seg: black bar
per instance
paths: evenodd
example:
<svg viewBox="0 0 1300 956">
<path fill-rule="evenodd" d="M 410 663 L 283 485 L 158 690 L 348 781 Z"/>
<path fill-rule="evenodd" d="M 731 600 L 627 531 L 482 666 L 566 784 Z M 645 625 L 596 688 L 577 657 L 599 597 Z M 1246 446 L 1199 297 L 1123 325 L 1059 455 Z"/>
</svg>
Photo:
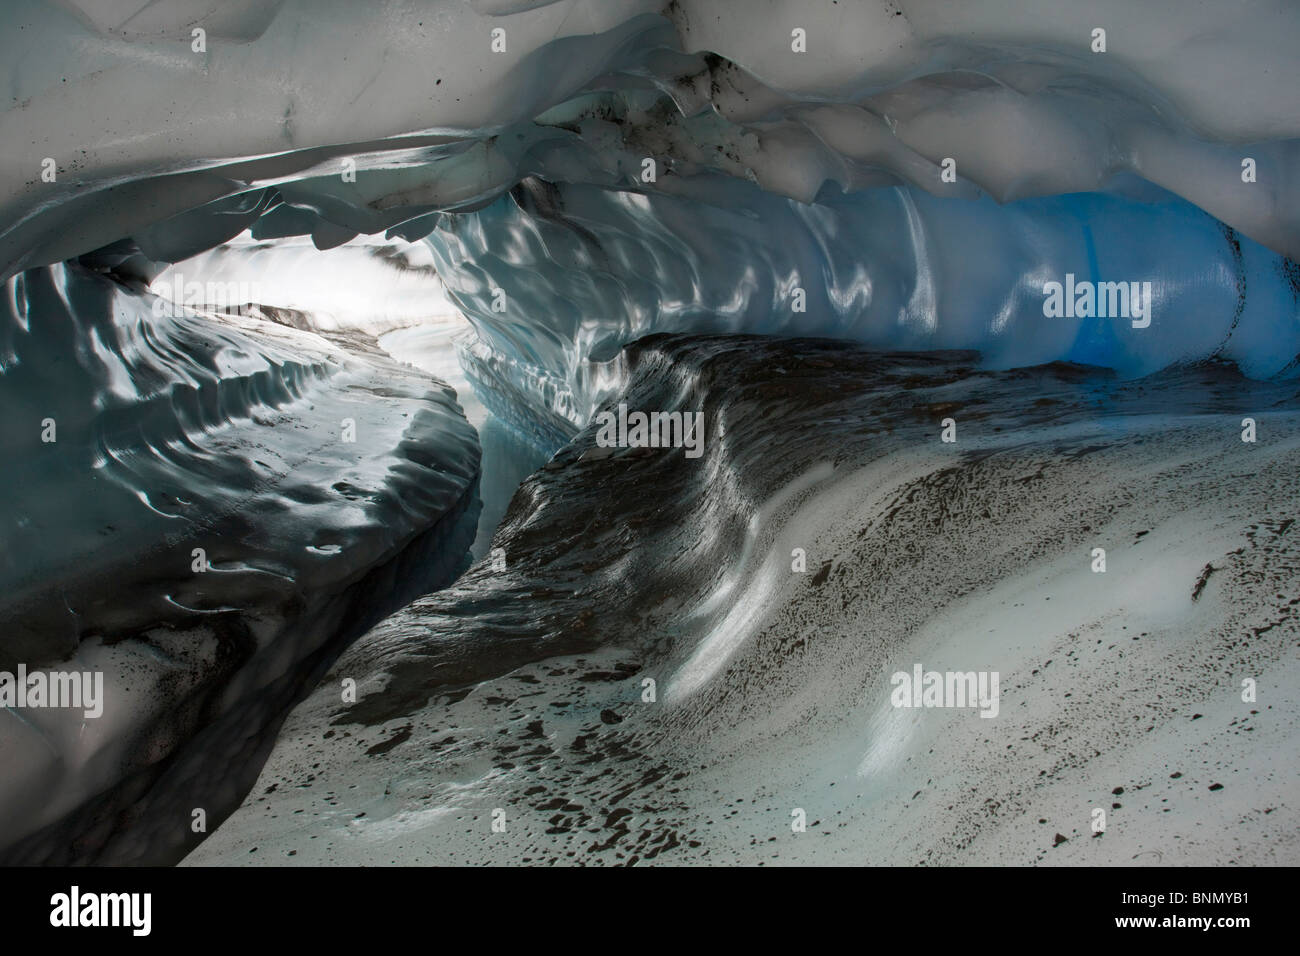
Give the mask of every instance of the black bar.
<svg viewBox="0 0 1300 956">
<path fill-rule="evenodd" d="M 896 936 L 972 948 L 1023 941 L 1073 944 L 1094 940 L 1145 947 L 1201 939 L 1223 946 L 1284 931 L 1291 921 L 1284 911 L 1290 874 L 1264 869 L 827 869 L 798 871 L 704 872 L 622 876 L 505 870 L 265 868 L 231 869 L 10 869 L 3 872 L 6 938 L 11 944 L 37 938 L 119 946 L 151 941 L 209 947 L 226 943 L 262 948 L 268 944 L 387 947 L 406 937 L 440 948 L 457 929 L 495 948 L 494 936 L 512 928 L 567 947 L 603 946 L 617 939 L 667 942 L 700 933 L 722 932 L 736 941 L 786 928 L 800 936 L 838 929 L 872 947 Z M 149 933 L 137 936 L 132 926 L 51 926 L 57 894 L 69 895 L 75 885 L 83 905 L 88 894 L 149 893 Z M 1246 918 L 1250 925 L 1201 927 L 1163 921 Z M 1117 925 L 1118 919 L 1153 919 L 1155 925 Z M 592 936 L 592 929 L 606 929 L 615 935 Z"/>
</svg>

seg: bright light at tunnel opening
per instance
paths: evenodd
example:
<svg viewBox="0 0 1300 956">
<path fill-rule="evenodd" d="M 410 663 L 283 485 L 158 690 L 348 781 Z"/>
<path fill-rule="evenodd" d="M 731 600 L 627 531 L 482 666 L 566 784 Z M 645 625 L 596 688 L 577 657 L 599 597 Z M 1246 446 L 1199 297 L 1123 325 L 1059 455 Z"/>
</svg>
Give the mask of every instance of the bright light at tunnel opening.
<svg viewBox="0 0 1300 956">
<path fill-rule="evenodd" d="M 297 312 L 308 327 L 317 331 L 359 330 L 378 336 L 399 329 L 428 325 L 444 326 L 449 334 L 469 330 L 469 324 L 449 297 L 434 268 L 433 254 L 424 242 L 409 243 L 363 235 L 330 250 L 318 250 L 308 236 L 258 241 L 247 231 L 226 244 L 165 268 L 151 283 L 150 292 L 178 305 L 229 311 L 249 303 Z"/>
</svg>

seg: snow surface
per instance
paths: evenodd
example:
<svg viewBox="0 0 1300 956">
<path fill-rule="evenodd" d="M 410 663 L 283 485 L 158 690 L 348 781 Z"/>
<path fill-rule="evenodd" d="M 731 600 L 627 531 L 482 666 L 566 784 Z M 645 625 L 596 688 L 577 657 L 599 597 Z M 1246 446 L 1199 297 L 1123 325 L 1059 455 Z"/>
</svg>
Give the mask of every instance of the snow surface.
<svg viewBox="0 0 1300 956">
<path fill-rule="evenodd" d="M 1128 383 L 1072 365 L 980 373 L 968 352 L 882 355 L 823 341 L 666 335 L 636 344 L 626 400 L 635 406 L 707 409 L 705 457 L 685 462 L 679 450 L 596 449 L 591 427 L 524 484 L 494 541 L 509 557 L 504 572 L 481 561 L 451 588 L 418 600 L 360 638 L 292 716 L 244 806 L 186 860 L 189 865 L 618 864 L 1294 864 L 1298 858 L 1295 610 L 1300 603 L 1293 506 L 1300 488 L 1300 416 L 1294 386 L 1251 383 L 1225 367 L 1189 369 Z M 890 675 L 920 662 L 926 669 L 1000 672 L 1000 712 L 892 707 Z M 1262 440 L 1240 441 L 1240 417 L 1258 414 Z M 939 441 L 944 416 L 958 420 L 957 444 Z M 355 705 L 339 699 L 344 677 L 363 688 Z M 1093 548 L 1106 548 L 1106 572 L 1093 572 Z M 1097 807 L 1108 817 L 1100 837 L 1090 827 Z M 1257 681 L 1257 700 L 1242 699 L 1246 677 Z M 802 809 L 808 829 L 794 832 L 792 812 Z M 793 567 L 794 548 L 806 551 L 806 571 Z"/>
</svg>

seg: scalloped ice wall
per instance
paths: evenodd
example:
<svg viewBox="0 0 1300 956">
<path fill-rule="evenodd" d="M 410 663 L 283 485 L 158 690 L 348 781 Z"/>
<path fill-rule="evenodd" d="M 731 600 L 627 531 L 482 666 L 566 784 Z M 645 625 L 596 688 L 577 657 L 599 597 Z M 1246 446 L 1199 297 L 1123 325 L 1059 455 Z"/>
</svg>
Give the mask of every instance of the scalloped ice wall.
<svg viewBox="0 0 1300 956">
<path fill-rule="evenodd" d="M 88 262 L 146 276 L 251 229 L 255 239 L 307 234 L 322 249 L 367 232 L 430 242 L 453 296 L 484 339 L 466 360 L 471 376 L 509 381 L 533 414 L 578 424 L 607 388 L 609 372 L 587 361 L 610 357 L 627 338 L 656 329 L 733 329 L 837 335 L 887 347 L 978 347 L 997 366 L 1070 358 L 1140 375 L 1179 360 L 1223 356 L 1258 378 L 1296 371 L 1300 236 L 1299 8 L 1290 3 L 1052 2 L 909 0 L 878 2 L 593 2 L 355 2 L 18 2 L 2 45 L 10 102 L 0 121 L 0 274 L 95 252 Z M 1125 321 L 1044 318 L 1041 284 L 1069 273 L 1091 281 L 1151 281 L 1154 323 L 1136 331 Z M 57 182 L 41 181 L 44 158 L 57 164 Z M 957 161 L 955 183 L 939 176 L 947 157 Z M 793 311 L 794 289 L 806 291 L 807 312 Z M 1095 29 L 1106 30 L 1106 52 L 1093 52 Z M 1243 182 L 1242 159 L 1254 160 L 1255 182 Z M 206 30 L 204 52 L 194 52 L 194 26 Z M 656 161 L 655 182 L 642 181 L 645 159 Z M 504 312 L 491 309 L 494 289 L 505 291 Z"/>
</svg>

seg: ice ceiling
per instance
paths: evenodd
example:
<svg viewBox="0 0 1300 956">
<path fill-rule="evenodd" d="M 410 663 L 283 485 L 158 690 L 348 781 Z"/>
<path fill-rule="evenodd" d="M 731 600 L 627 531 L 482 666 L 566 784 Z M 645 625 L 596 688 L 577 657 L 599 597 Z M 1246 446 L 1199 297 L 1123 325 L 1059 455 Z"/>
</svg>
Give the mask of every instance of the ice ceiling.
<svg viewBox="0 0 1300 956">
<path fill-rule="evenodd" d="M 1288 3 L 1211 4 L 1100 2 L 977 2 L 488 2 L 457 3 L 73 2 L 15 5 L 3 41 L 10 106 L 0 117 L 3 275 L 96 252 L 90 262 L 145 277 L 249 229 L 259 239 L 308 234 L 324 250 L 365 232 L 430 242 L 441 273 L 499 363 L 523 365 L 523 378 L 554 380 L 547 405 L 579 421 L 600 393 L 585 360 L 607 357 L 634 335 L 656 329 L 800 331 L 903 347 L 978 347 L 999 366 L 1069 358 L 1140 374 L 1182 359 L 1222 355 L 1258 378 L 1294 371 L 1300 218 L 1299 9 Z M 1098 281 L 1152 281 L 1155 323 L 1139 332 L 1121 320 L 1044 319 L 1042 282 L 1069 274 Z M 56 182 L 42 180 L 45 159 L 57 166 Z"/>
</svg>

